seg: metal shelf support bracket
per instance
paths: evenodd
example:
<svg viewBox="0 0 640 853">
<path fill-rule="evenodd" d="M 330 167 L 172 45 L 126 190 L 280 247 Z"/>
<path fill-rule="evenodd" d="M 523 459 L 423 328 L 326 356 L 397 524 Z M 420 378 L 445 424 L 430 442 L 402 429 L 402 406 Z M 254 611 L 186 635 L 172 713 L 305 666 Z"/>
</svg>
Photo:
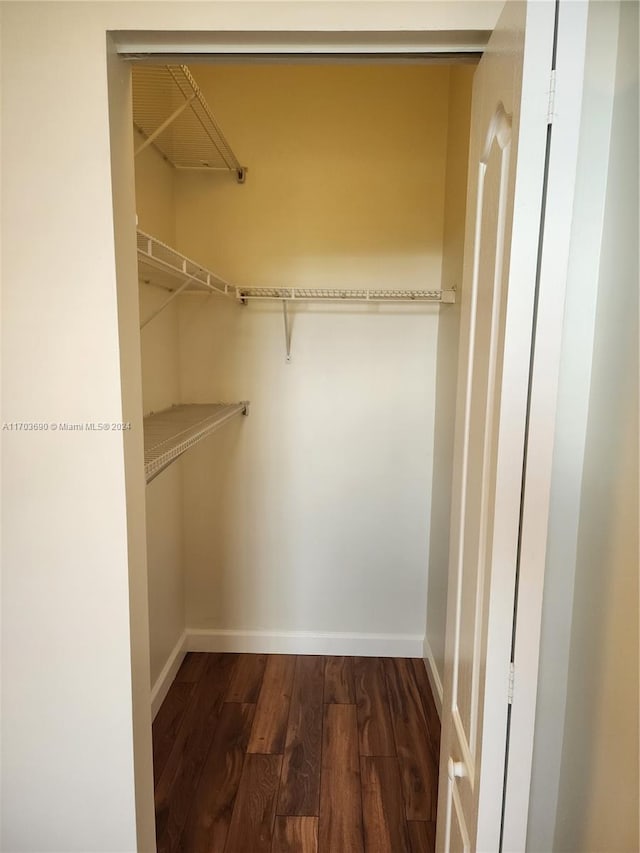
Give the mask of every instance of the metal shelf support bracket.
<svg viewBox="0 0 640 853">
<path fill-rule="evenodd" d="M 153 143 L 156 138 L 165 130 L 169 127 L 172 122 L 179 117 L 182 112 L 189 106 L 196 97 L 195 93 L 183 102 L 154 132 L 147 136 L 145 140 L 134 152 L 134 156 L 136 156 Z"/>
<path fill-rule="evenodd" d="M 287 300 L 283 300 L 282 304 L 283 306 L 283 315 L 285 335 L 286 357 L 286 363 L 291 363 L 291 344 L 292 326 L 288 311 L 288 304 Z"/>
</svg>

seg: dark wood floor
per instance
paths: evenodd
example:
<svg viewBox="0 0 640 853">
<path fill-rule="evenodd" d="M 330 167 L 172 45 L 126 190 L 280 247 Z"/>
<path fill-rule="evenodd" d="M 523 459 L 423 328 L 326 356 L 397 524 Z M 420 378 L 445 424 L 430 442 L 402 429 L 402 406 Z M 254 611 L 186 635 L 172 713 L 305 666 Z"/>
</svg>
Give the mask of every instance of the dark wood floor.
<svg viewBox="0 0 640 853">
<path fill-rule="evenodd" d="M 271 655 L 188 654 L 153 724 L 157 841 L 159 853 L 170 851 L 221 853 L 421 853 L 434 850 L 440 725 L 422 660 Z"/>
</svg>

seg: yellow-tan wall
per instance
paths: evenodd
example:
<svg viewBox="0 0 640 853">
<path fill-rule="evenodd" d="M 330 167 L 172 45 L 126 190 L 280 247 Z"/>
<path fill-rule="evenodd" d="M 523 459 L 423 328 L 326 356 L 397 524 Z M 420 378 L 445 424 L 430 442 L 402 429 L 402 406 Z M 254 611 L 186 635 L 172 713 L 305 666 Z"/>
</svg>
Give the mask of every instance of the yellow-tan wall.
<svg viewBox="0 0 640 853">
<path fill-rule="evenodd" d="M 177 236 L 186 251 L 196 251 L 219 272 L 240 284 L 323 287 L 418 287 L 439 286 L 441 270 L 447 114 L 448 72 L 447 66 L 303 65 L 226 65 L 194 67 L 195 76 L 249 172 L 246 184 L 240 187 L 230 178 L 196 174 L 182 175 L 177 186 L 178 212 Z"/>
<path fill-rule="evenodd" d="M 213 631 L 274 632 L 287 644 L 291 632 L 347 634 L 345 652 L 366 653 L 373 641 L 393 653 L 420 654 L 424 632 L 432 467 L 438 315 L 450 308 L 345 306 L 293 308 L 292 363 L 286 364 L 281 305 L 226 306 L 214 297 L 192 297 L 180 300 L 181 378 L 184 399 L 250 399 L 251 413 L 184 457 L 185 532 L 188 628 Z M 249 169 L 245 186 L 221 175 L 180 174 L 176 183 L 177 239 L 181 248 L 233 282 L 269 286 L 439 288 L 441 283 L 450 74 L 447 66 L 221 65 L 193 71 L 230 140 Z"/>
</svg>

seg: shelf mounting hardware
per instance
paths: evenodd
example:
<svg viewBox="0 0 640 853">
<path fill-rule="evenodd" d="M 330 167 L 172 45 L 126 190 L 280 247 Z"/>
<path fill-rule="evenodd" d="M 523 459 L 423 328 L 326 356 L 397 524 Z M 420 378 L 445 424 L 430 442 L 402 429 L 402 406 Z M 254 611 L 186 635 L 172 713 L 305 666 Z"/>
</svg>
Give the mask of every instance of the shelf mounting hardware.
<svg viewBox="0 0 640 853">
<path fill-rule="evenodd" d="M 288 303 L 286 299 L 282 301 L 285 336 L 286 356 L 286 362 L 291 364 L 291 336 L 292 332 L 291 321 L 288 311 Z"/>
<path fill-rule="evenodd" d="M 187 279 L 174 291 L 170 295 L 163 303 L 148 315 L 146 319 L 140 324 L 140 330 L 144 329 L 152 320 L 156 317 L 181 293 L 188 287 L 192 280 L 191 278 Z"/>
<path fill-rule="evenodd" d="M 135 151 L 133 156 L 136 156 L 140 153 L 147 147 L 152 144 L 157 137 L 176 119 L 191 103 L 195 97 L 195 94 L 190 97 L 169 116 L 155 131 L 151 133 Z"/>
</svg>

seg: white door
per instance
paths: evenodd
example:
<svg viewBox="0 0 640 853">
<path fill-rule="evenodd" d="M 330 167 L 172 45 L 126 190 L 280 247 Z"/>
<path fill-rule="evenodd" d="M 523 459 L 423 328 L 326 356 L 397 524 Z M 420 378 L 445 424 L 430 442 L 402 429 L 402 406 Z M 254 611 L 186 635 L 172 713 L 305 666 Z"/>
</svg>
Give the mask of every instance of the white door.
<svg viewBox="0 0 640 853">
<path fill-rule="evenodd" d="M 549 100 L 555 21 L 554 2 L 514 2 L 508 1 L 474 77 L 456 424 L 444 689 L 438 813 L 437 850 L 495 852 L 499 850 L 504 782 L 513 615 L 538 252 L 543 202 Z"/>
</svg>

